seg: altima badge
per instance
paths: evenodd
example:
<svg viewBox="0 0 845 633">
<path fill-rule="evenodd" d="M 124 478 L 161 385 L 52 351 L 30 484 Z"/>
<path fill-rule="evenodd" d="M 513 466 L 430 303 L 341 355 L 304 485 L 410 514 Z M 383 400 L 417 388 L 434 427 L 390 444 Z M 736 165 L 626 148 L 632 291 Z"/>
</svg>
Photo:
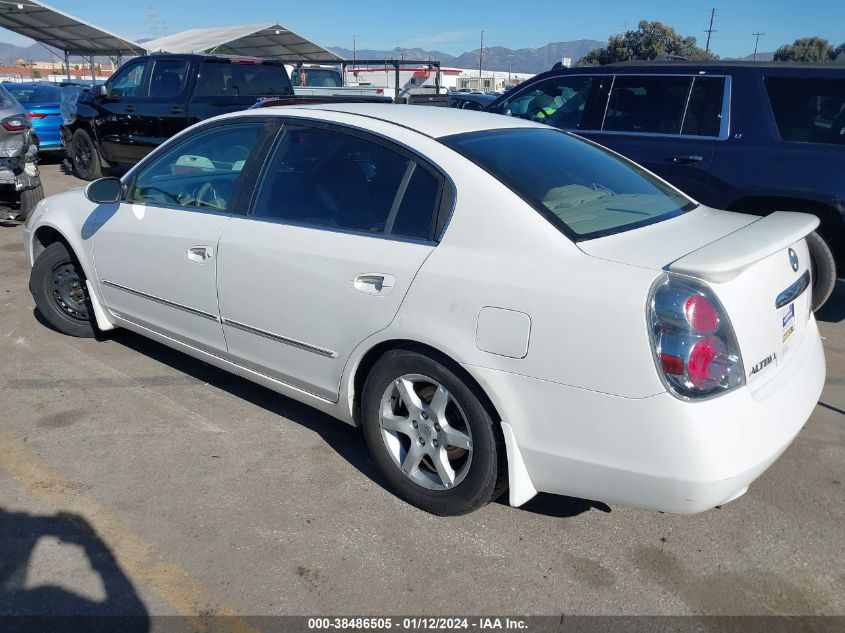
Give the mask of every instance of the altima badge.
<svg viewBox="0 0 845 633">
<path fill-rule="evenodd" d="M 799 262 L 797 254 L 791 247 L 788 252 L 789 260 L 793 271 L 797 272 L 799 268 Z"/>
</svg>

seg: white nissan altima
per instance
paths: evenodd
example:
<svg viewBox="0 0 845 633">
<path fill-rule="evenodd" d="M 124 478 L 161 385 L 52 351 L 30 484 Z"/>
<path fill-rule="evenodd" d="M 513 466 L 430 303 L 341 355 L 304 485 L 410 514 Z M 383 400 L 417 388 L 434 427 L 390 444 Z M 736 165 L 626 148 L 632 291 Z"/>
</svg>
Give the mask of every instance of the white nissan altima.
<svg viewBox="0 0 845 633">
<path fill-rule="evenodd" d="M 352 104 L 258 109 L 205 121 L 178 135 L 148 156 L 121 180 L 106 178 L 42 201 L 29 218 L 24 242 L 32 267 L 30 288 L 40 313 L 59 331 L 81 337 L 122 326 L 361 427 L 373 459 L 399 497 L 442 516 L 473 511 L 507 490 L 514 507 L 543 491 L 681 513 L 700 512 L 739 496 L 791 443 L 817 403 L 825 377 L 824 355 L 810 303 L 810 259 L 804 237 L 819 223 L 815 216 L 779 212 L 763 217 L 707 209 L 635 164 L 573 135 L 517 119 L 428 107 Z"/>
</svg>

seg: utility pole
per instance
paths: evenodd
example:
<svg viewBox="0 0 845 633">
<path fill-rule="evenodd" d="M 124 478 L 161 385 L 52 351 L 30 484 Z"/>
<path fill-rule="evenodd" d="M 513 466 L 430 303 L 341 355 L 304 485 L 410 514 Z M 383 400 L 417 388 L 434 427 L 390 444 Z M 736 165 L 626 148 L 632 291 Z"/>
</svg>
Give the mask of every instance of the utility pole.
<svg viewBox="0 0 845 633">
<path fill-rule="evenodd" d="M 482 75 L 483 53 L 484 32 L 482 29 L 481 34 L 481 39 L 479 55 L 479 75 L 478 90 L 481 91 Z"/>
<path fill-rule="evenodd" d="M 758 48 L 758 45 L 760 37 L 765 35 L 765 32 L 756 32 L 751 34 L 755 36 L 755 44 L 753 56 L 753 61 L 756 61 L 756 56 Z"/>
<path fill-rule="evenodd" d="M 707 32 L 707 38 L 705 50 L 709 53 L 710 42 L 712 33 L 716 31 L 713 28 L 715 13 L 716 8 L 712 8 L 711 11 L 709 27 L 705 32 Z"/>
<path fill-rule="evenodd" d="M 353 32 L 353 65 L 355 64 L 356 60 L 356 36 Z"/>
</svg>

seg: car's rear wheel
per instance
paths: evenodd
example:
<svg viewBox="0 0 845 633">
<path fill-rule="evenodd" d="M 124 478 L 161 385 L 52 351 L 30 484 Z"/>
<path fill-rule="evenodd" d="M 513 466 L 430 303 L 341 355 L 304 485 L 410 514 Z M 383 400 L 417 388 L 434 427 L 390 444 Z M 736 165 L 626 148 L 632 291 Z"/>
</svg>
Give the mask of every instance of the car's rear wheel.
<svg viewBox="0 0 845 633">
<path fill-rule="evenodd" d="M 20 192 L 20 220 L 25 221 L 40 200 L 41 201 L 44 197 L 44 192 L 43 187 L 40 183 L 38 186 L 32 189 L 27 189 Z"/>
<path fill-rule="evenodd" d="M 396 350 L 387 353 L 374 366 L 365 383 L 362 399 L 362 421 L 365 438 L 377 467 L 399 496 L 415 506 L 437 515 L 459 515 L 478 509 L 503 492 L 506 485 L 506 459 L 503 439 L 486 408 L 474 391 L 451 368 L 429 356 L 409 350 Z"/>
<path fill-rule="evenodd" d="M 92 319 L 93 311 L 88 294 L 85 275 L 79 263 L 64 243 L 56 242 L 50 245 L 38 256 L 31 271 L 30 288 L 37 307 L 42 316 L 56 329 L 65 334 L 78 337 L 93 337 L 95 333 L 94 325 Z"/>
<path fill-rule="evenodd" d="M 90 181 L 98 179 L 104 175 L 100 156 L 95 144 L 87 132 L 80 129 L 75 132 L 72 138 L 71 157 L 72 164 L 75 172 L 78 177 Z"/>
<path fill-rule="evenodd" d="M 835 287 L 837 275 L 835 258 L 829 246 L 823 237 L 817 232 L 811 232 L 806 238 L 811 260 L 812 288 L 812 308 L 815 312 L 824 305 L 832 293 Z"/>
</svg>

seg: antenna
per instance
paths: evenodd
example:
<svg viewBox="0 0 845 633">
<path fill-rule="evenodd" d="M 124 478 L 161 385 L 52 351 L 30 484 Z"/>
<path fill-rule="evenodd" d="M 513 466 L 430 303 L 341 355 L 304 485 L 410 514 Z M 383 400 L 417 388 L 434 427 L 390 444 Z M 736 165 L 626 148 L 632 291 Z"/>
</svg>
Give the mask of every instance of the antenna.
<svg viewBox="0 0 845 633">
<path fill-rule="evenodd" d="M 756 61 L 756 57 L 758 49 L 758 45 L 760 37 L 765 35 L 767 33 L 763 32 L 756 32 L 751 34 L 756 37 L 755 38 L 755 43 L 753 57 L 753 61 Z"/>
<path fill-rule="evenodd" d="M 717 31 L 713 27 L 716 9 L 712 7 L 711 11 L 709 24 L 709 28 L 705 30 L 707 37 L 705 50 L 709 53 L 711 37 L 712 33 Z"/>
</svg>

